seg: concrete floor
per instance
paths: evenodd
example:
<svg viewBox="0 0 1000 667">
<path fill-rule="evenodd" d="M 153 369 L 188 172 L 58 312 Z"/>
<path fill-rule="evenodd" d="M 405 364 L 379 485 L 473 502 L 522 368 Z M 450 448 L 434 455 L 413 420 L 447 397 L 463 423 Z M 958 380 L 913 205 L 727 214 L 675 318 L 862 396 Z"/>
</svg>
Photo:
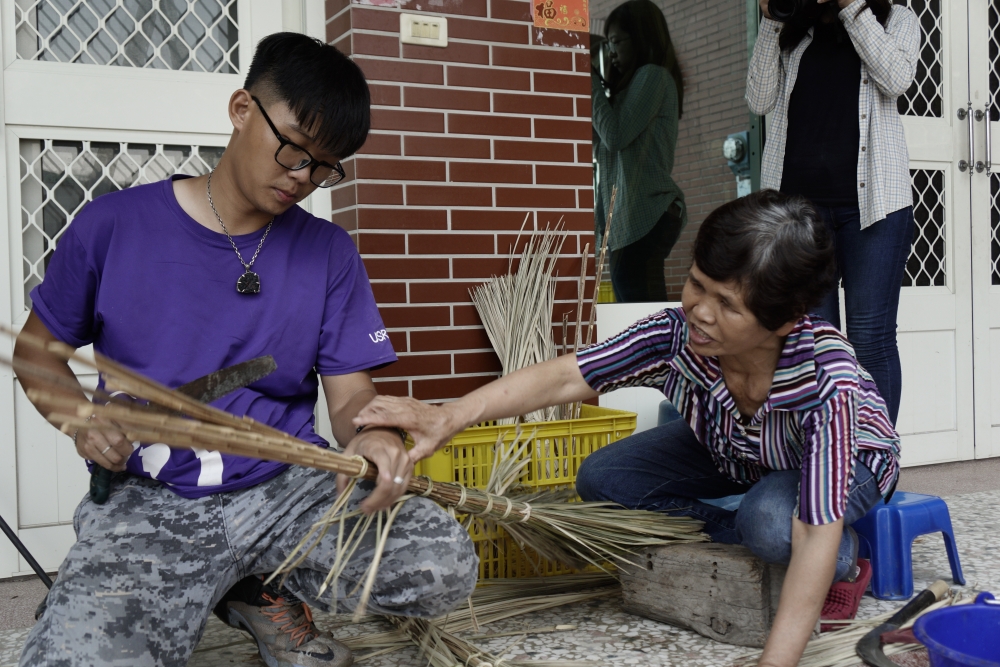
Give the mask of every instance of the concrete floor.
<svg viewBox="0 0 1000 667">
<path fill-rule="evenodd" d="M 901 490 L 943 497 L 985 491 L 1000 490 L 1000 457 L 996 458 L 907 468 L 902 469 L 897 488 Z"/>
<path fill-rule="evenodd" d="M 0 631 L 30 627 L 35 624 L 34 613 L 45 594 L 46 588 L 39 578 L 33 576 L 0 582 Z M 54 578 L 55 574 L 49 575 Z"/>
<path fill-rule="evenodd" d="M 956 496 L 1000 490 L 1000 459 L 955 463 L 904 469 L 898 487 L 902 490 L 941 496 Z M 657 648 L 655 644 L 681 642 L 689 652 L 696 654 L 707 652 L 734 657 L 741 652 L 726 649 L 714 642 L 702 647 L 703 640 L 692 634 L 624 614 L 616 601 L 602 604 L 581 620 L 581 631 L 589 623 L 598 623 L 601 627 L 601 633 L 586 631 L 585 635 L 592 638 L 599 635 L 607 639 L 604 651 L 611 649 L 614 644 L 615 627 L 621 628 L 623 632 L 632 633 L 639 630 L 641 635 L 649 638 L 651 631 L 657 638 L 653 645 L 643 648 L 642 654 L 649 658 Z M 45 593 L 45 586 L 36 577 L 23 577 L 17 580 L 0 581 L 0 639 L 17 640 L 23 641 L 27 629 L 34 625 L 34 612 Z M 979 518 L 966 528 L 972 533 L 964 544 L 960 541 L 964 562 L 971 554 L 966 551 L 972 546 L 970 542 L 981 542 L 971 549 L 977 552 L 984 548 L 996 553 L 1000 545 L 993 543 L 989 546 L 981 544 L 986 534 L 997 535 L 985 529 L 997 522 L 1000 517 L 991 514 L 983 524 Z M 934 569 L 947 571 L 939 536 L 933 536 L 933 546 L 922 546 L 933 559 Z M 986 573 L 992 566 L 974 573 L 975 581 L 969 576 L 969 584 L 990 584 L 996 588 L 1000 582 L 992 581 L 995 577 Z M 247 653 L 246 660 L 229 661 L 238 664 L 260 664 L 254 656 L 252 646 L 243 646 L 240 652 Z M 866 598 L 873 614 L 895 607 Z M 378 661 L 379 665 L 410 664 L 409 659 L 417 657 L 398 655 L 402 662 Z M 935 578 L 929 573 L 918 573 L 916 560 L 917 549 L 915 545 L 915 578 L 931 580 Z M 207 655 L 196 663 L 214 666 L 215 661 Z M 953 519 L 958 533 L 960 524 L 966 523 L 953 513 Z M 543 657 L 529 653 L 517 656 L 521 659 Z M 229 641 L 241 642 L 240 635 L 234 631 Z M 229 630 L 219 624 L 217 631 L 228 636 Z M 621 664 L 654 664 L 643 659 L 638 662 L 627 662 Z M 10 663 L 0 660 L 0 666 L 5 667 Z M 970 562 L 966 568 L 967 574 L 972 574 L 968 568 L 974 564 Z M 545 625 L 544 619 L 538 619 L 538 625 Z M 631 640 L 626 640 L 629 646 L 633 645 Z M 989 494 L 991 502 L 995 494 Z M 544 656 L 550 659 L 558 656 Z M 920 538 L 919 543 L 928 538 Z M 661 626 L 655 629 L 651 626 Z"/>
</svg>

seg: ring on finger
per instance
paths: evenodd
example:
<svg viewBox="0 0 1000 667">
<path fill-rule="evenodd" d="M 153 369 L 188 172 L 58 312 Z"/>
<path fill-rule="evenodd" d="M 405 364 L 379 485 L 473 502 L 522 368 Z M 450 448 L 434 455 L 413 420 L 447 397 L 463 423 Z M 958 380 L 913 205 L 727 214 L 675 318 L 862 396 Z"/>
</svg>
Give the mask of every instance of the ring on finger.
<svg viewBox="0 0 1000 667">
<path fill-rule="evenodd" d="M 109 445 L 100 452 L 102 456 L 103 455 L 105 454 L 111 449 L 111 445 Z"/>
<path fill-rule="evenodd" d="M 404 479 L 404 478 L 400 476 L 396 476 L 393 480 L 393 483 L 399 485 L 403 484 L 405 480 Z"/>
</svg>

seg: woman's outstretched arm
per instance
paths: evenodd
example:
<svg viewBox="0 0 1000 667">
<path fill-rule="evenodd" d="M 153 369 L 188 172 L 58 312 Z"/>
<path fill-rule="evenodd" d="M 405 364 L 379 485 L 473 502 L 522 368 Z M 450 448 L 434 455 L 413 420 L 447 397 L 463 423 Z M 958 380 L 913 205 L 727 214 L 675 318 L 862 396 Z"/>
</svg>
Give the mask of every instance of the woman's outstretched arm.
<svg viewBox="0 0 1000 667">
<path fill-rule="evenodd" d="M 375 397 L 354 419 L 355 426 L 371 425 L 404 428 L 413 438 L 415 445 L 410 452 L 411 459 L 415 462 L 427 457 L 449 442 L 453 436 L 468 427 L 489 420 L 520 415 L 546 407 L 585 400 L 599 395 L 585 381 L 577 364 L 575 353 L 522 369 L 488 384 L 455 401 L 437 406 L 424 403 L 415 399 L 384 396 Z"/>
</svg>

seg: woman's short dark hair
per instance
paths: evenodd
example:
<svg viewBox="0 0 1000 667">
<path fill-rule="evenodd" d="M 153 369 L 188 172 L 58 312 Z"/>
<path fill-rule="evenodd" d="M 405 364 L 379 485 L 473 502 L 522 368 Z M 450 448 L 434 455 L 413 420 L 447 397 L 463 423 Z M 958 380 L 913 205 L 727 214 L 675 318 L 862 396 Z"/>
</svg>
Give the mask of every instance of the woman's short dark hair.
<svg viewBox="0 0 1000 667">
<path fill-rule="evenodd" d="M 617 26 L 628 35 L 632 41 L 636 60 L 632 71 L 623 73 L 618 77 L 612 76 L 610 82 L 612 97 L 627 86 L 636 70 L 645 65 L 652 64 L 661 66 L 668 70 L 675 82 L 678 96 L 678 118 L 683 114 L 683 84 L 681 71 L 670 36 L 666 20 L 660 8 L 650 0 L 628 0 L 614 9 L 605 21 L 605 38 L 612 26 Z"/>
<path fill-rule="evenodd" d="M 788 322 L 795 321 L 819 304 L 835 285 L 835 259 L 833 239 L 817 210 L 804 197 L 784 195 L 774 190 L 761 190 L 714 209 L 701 225 L 694 244 L 693 259 L 699 270 L 715 281 L 737 283 L 740 287 L 745 304 L 765 328 L 774 332 Z"/>
<path fill-rule="evenodd" d="M 258 44 L 243 87 L 267 102 L 282 101 L 288 104 L 302 128 L 315 128 L 317 144 L 341 160 L 351 156 L 365 143 L 370 127 L 370 93 L 365 77 L 357 65 L 334 47 L 300 33 L 283 32 L 266 36 Z"/>
</svg>

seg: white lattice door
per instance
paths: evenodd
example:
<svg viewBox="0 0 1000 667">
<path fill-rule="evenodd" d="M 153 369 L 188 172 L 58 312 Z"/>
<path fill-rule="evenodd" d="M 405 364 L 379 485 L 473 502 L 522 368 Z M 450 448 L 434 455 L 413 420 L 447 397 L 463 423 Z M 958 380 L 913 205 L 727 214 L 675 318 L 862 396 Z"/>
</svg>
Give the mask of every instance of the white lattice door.
<svg viewBox="0 0 1000 667">
<path fill-rule="evenodd" d="M 973 130 L 976 149 L 975 164 L 971 172 L 972 239 L 972 274 L 974 301 L 974 321 L 976 440 L 976 458 L 1000 456 L 1000 172 L 1000 140 L 996 136 L 1000 131 L 1000 11 L 1000 0 L 970 0 L 970 82 L 973 111 Z"/>
<path fill-rule="evenodd" d="M 969 141 L 968 124 L 955 114 L 968 106 L 967 0 L 908 0 L 907 5 L 918 15 L 923 35 L 916 81 L 898 103 L 909 148 L 916 226 L 913 246 L 907 264 L 900 301 L 898 339 L 902 363 L 903 385 L 901 406 L 897 426 L 902 437 L 903 466 L 967 459 L 974 456 L 972 346 L 972 315 L 969 219 L 970 176 L 960 162 L 968 161 Z"/>
<path fill-rule="evenodd" d="M 104 193 L 165 178 L 174 173 L 203 174 L 218 162 L 232 129 L 226 111 L 229 95 L 240 87 L 257 40 L 282 28 L 324 35 L 325 15 L 321 0 L 0 0 L 3 57 L 0 150 L 6 159 L 0 161 L 0 194 L 6 206 L 7 233 L 0 236 L 0 317 L 16 327 L 23 323 L 30 308 L 30 290 L 44 278 L 45 268 L 66 226 L 87 202 Z M 86 492 L 88 476 L 69 439 L 48 425 L 33 409 L 9 372 L 0 368 L 0 512 L 46 569 L 57 567 L 74 538 L 71 523 L 74 508 Z M 0 540 L 0 578 L 30 571 L 5 540 Z M 9 356 L 10 343 L 3 339 L 0 346 Z"/>
</svg>

